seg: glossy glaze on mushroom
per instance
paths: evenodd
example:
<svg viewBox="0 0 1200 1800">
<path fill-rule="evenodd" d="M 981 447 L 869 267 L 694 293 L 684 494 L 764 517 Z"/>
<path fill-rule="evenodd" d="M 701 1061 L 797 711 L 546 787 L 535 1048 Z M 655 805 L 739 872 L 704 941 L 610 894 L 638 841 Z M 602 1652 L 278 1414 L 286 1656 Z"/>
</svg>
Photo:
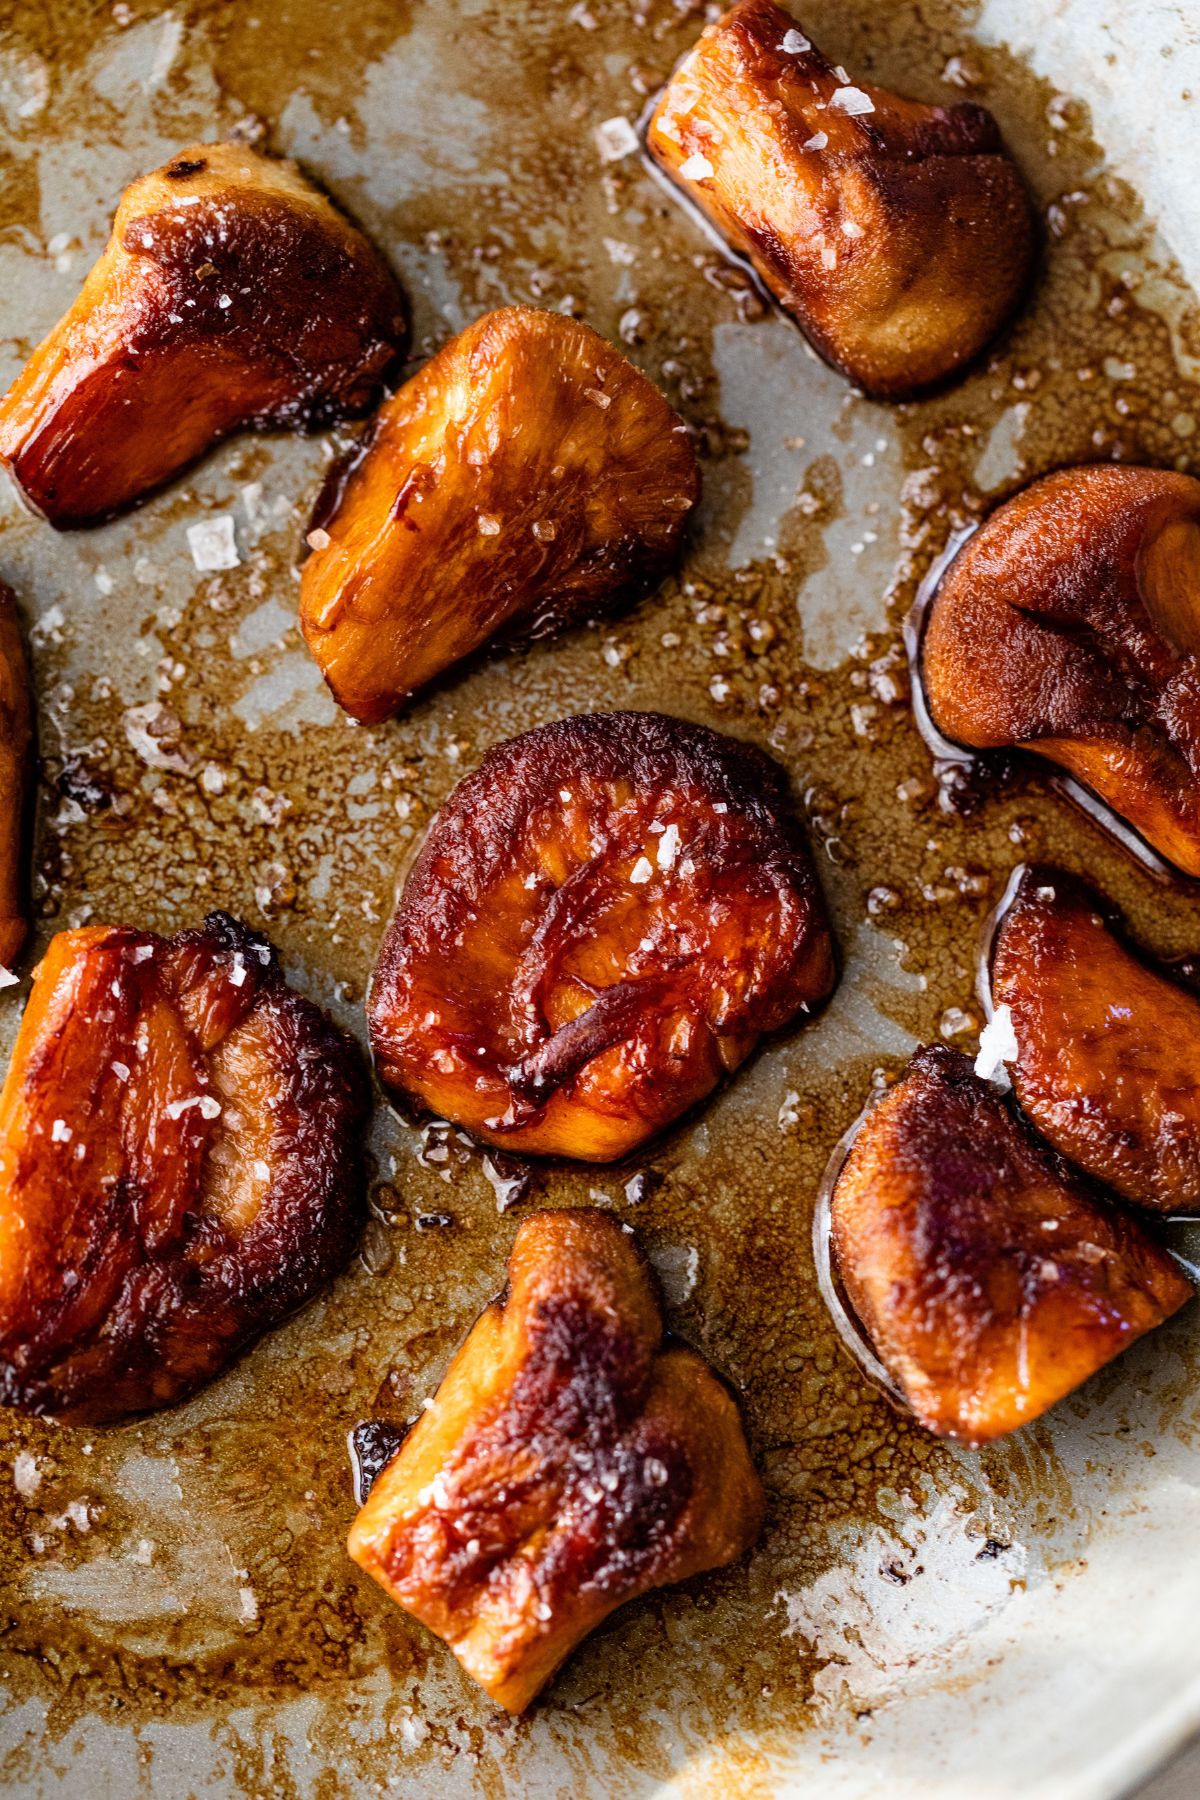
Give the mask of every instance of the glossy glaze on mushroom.
<svg viewBox="0 0 1200 1800">
<path fill-rule="evenodd" d="M 703 1098 L 748 1055 L 758 1038 L 822 1004 L 835 984 L 834 952 L 822 898 L 778 767 L 756 750 L 703 728 L 657 714 L 615 713 L 569 718 L 501 745 L 456 789 L 433 823 L 383 941 L 368 1005 L 372 1047 L 383 1082 L 500 1147 L 606 1162 L 624 1155 Z"/>
<path fill-rule="evenodd" d="M 838 1273 L 863 1328 L 920 1422 L 932 1432 L 975 1444 L 995 1438 L 1039 1416 L 1192 1297 L 1192 1288 L 1172 1258 L 1132 1219 L 1040 1144 L 993 1087 L 976 1077 L 967 1058 L 938 1045 L 916 1052 L 901 1080 L 867 1113 L 836 1182 L 831 1201 L 833 1246 Z"/>
<path fill-rule="evenodd" d="M 28 933 L 28 831 L 34 772 L 34 716 L 29 674 L 15 597 L 4 583 L 0 581 L 0 967 L 10 972 Z"/>
<path fill-rule="evenodd" d="M 700 488 L 696 462 L 683 423 L 648 380 L 589 326 L 559 314 L 514 306 L 487 315 L 460 334 L 384 406 L 373 426 L 368 448 L 344 482 L 330 516 L 320 512 L 301 586 L 301 625 L 338 704 L 363 721 L 383 720 L 452 665 L 499 636 L 535 638 L 629 601 L 662 574 L 674 556 Z"/>
<path fill-rule="evenodd" d="M 608 1214 L 588 1210 L 538 1213 L 522 1223 L 514 1242 L 504 1294 L 484 1312 L 451 1364 L 433 1401 L 377 1481 L 349 1536 L 350 1555 L 400 1605 L 445 1641 L 470 1676 L 512 1713 L 523 1710 L 587 1634 L 633 1596 L 731 1562 L 751 1547 L 762 1524 L 763 1497 L 733 1396 L 697 1353 L 675 1341 L 665 1344 L 656 1284 L 634 1240 Z"/>
<path fill-rule="evenodd" d="M 1036 482 L 999 508 L 961 550 L 942 578 L 928 614 L 921 654 L 922 677 L 932 721 L 947 739 L 977 750 L 1018 747 L 1047 758 L 1093 791 L 1167 860 L 1191 876 L 1200 876 L 1200 481 L 1174 472 L 1104 465 L 1064 470 Z"/>
<path fill-rule="evenodd" d="M 997 927 L 992 948 L 991 980 L 994 1005 L 1008 1007 L 1018 1052 L 1009 1069 L 1021 1107 L 1038 1131 L 1072 1162 L 1119 1192 L 1127 1201 L 1167 1213 L 1200 1212 L 1200 997 L 1132 946 L 1112 904 L 1063 870 L 1027 870 Z"/>
<path fill-rule="evenodd" d="M 59 528 L 97 523 L 160 487 L 224 436 L 243 428 L 311 429 L 368 410 L 408 334 L 404 301 L 384 260 L 355 226 L 294 167 L 237 143 L 188 147 L 123 194 L 106 250 L 88 276 L 74 305 L 35 352 L 0 403 L 0 455 L 31 505 Z"/>
<path fill-rule="evenodd" d="M 655 110 L 646 136 L 649 152 L 734 249 L 746 257 L 824 357 L 870 394 L 895 399 L 943 380 L 973 359 L 1015 312 L 1031 277 L 1036 241 L 1031 204 L 992 115 L 973 103 L 925 106 L 868 83 L 858 85 L 826 59 L 791 15 L 771 0 L 741 0 L 706 30 L 676 71 Z"/>
<path fill-rule="evenodd" d="M 92 927 L 58 934 L 38 968 L 0 1100 L 0 1399 L 10 1405 L 75 1421 L 103 1420 L 172 1403 L 194 1392 L 252 1338 L 310 1297 L 350 1256 L 364 1212 L 361 1146 L 368 1092 L 357 1050 L 318 1009 L 287 986 L 268 942 L 224 914 L 214 913 L 201 928 L 167 939 L 129 927 Z"/>
</svg>

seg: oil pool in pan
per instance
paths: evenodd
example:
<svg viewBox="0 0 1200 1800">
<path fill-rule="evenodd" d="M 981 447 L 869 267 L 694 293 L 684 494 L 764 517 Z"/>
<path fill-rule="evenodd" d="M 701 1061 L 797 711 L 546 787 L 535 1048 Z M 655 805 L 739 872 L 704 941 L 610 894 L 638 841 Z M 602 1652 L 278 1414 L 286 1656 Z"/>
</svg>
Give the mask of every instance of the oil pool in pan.
<svg viewBox="0 0 1200 1800">
<path fill-rule="evenodd" d="M 674 6 L 482 9 L 463 22 L 429 7 L 295 5 L 286 10 L 17 8 L 5 152 L 4 380 L 67 303 L 102 242 L 115 193 L 183 141 L 222 135 L 254 115 L 343 199 L 401 273 L 414 305 L 413 367 L 470 318 L 505 300 L 576 310 L 630 353 L 699 432 L 706 498 L 685 569 L 628 618 L 468 671 L 397 723 L 363 730 L 338 717 L 315 682 L 294 627 L 294 556 L 325 468 L 322 444 L 236 441 L 131 520 L 60 542 L 4 502 L 0 570 L 31 613 L 44 771 L 38 840 L 37 940 L 90 916 L 174 931 L 217 902 L 271 932 L 296 978 L 353 1029 L 401 859 L 452 786 L 493 742 L 566 713 L 619 705 L 676 712 L 760 742 L 786 763 L 804 806 L 847 965 L 838 999 L 820 1025 L 761 1055 L 714 1105 L 626 1169 L 514 1171 L 445 1131 L 378 1117 L 373 1217 L 356 1267 L 184 1411 L 93 1436 L 7 1418 L 3 1548 L 6 1785 L 85 1787 L 87 1768 L 203 1792 L 365 1791 L 397 1774 L 414 1795 L 462 1785 L 634 1794 L 694 1756 L 714 1756 L 727 1791 L 808 1727 L 847 1654 L 805 1609 L 804 1596 L 837 1570 L 844 1533 L 890 1544 L 887 1584 L 917 1582 L 921 1559 L 895 1525 L 897 1496 L 952 1495 L 965 1563 L 999 1593 L 1070 1555 L 1078 1530 L 1127 1478 L 1112 1439 L 1098 1437 L 1099 1487 L 1038 1432 L 965 1461 L 899 1416 L 840 1352 L 811 1267 L 811 1210 L 827 1157 L 873 1081 L 895 1073 L 916 1040 L 973 1046 L 982 1018 L 973 989 L 977 932 L 1015 860 L 1049 860 L 1092 873 L 1160 954 L 1194 950 L 1190 902 L 1105 841 L 1036 775 L 981 795 L 952 772 L 939 785 L 909 710 L 901 626 L 922 576 L 949 537 L 1030 477 L 1090 457 L 1186 464 L 1200 412 L 1179 278 L 1155 263 L 1137 199 L 1104 171 L 1081 104 L 1054 94 L 1004 53 L 975 46 L 963 10 L 941 0 L 918 9 L 819 9 L 810 29 L 844 64 L 928 99 L 977 97 L 998 114 L 1047 224 L 1050 253 L 1028 310 L 981 366 L 945 394 L 896 408 L 870 405 L 819 364 L 631 157 L 603 162 L 593 127 L 638 112 L 698 31 Z M 587 1643 L 532 1720 L 513 1727 L 473 1694 L 443 1651 L 351 1572 L 341 1547 L 351 1512 L 343 1434 L 362 1417 L 411 1418 L 494 1286 L 514 1230 L 503 1204 L 607 1204 L 646 1241 L 665 1279 L 671 1319 L 739 1389 L 771 1510 L 758 1550 L 736 1569 L 636 1603 Z M 1156 1421 L 1195 1373 L 1188 1328 L 1166 1327 L 1175 1373 L 1136 1352 L 1117 1374 Z M 226 574 L 196 575 L 185 528 L 222 511 L 234 516 L 240 563 Z"/>
</svg>

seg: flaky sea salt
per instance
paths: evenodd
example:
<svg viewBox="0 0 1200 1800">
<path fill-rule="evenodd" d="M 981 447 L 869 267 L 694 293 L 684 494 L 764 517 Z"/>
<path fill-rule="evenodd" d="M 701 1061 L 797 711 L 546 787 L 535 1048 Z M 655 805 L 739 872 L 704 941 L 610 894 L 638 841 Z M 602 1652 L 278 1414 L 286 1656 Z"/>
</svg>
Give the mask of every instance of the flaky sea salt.
<svg viewBox="0 0 1200 1800">
<path fill-rule="evenodd" d="M 0 965 L 0 990 L 19 984 L 20 977 L 4 966 Z"/>
<path fill-rule="evenodd" d="M 974 1067 L 976 1076 L 1006 1088 L 1011 1085 L 1006 1066 L 1017 1059 L 1019 1050 L 1009 1005 L 1001 1005 L 980 1034 L 979 1048 Z"/>
<path fill-rule="evenodd" d="M 638 138 L 636 132 L 627 118 L 618 115 L 604 121 L 596 127 L 594 135 L 602 162 L 608 163 L 623 159 L 638 150 Z"/>
<path fill-rule="evenodd" d="M 696 152 L 687 158 L 679 168 L 680 177 L 686 180 L 697 181 L 708 179 L 714 175 L 714 169 L 709 159 L 700 152 Z"/>
<path fill-rule="evenodd" d="M 240 564 L 234 533 L 234 521 L 231 514 L 219 514 L 201 520 L 187 528 L 186 535 L 196 569 L 202 573 L 232 569 Z"/>
<path fill-rule="evenodd" d="M 630 882 L 637 885 L 645 884 L 650 880 L 653 873 L 653 867 L 648 858 L 643 855 L 635 863 L 630 874 Z"/>
<path fill-rule="evenodd" d="M 317 527 L 308 533 L 305 540 L 310 549 L 317 551 L 327 548 L 331 541 L 330 534 L 325 529 Z"/>
<path fill-rule="evenodd" d="M 864 115 L 874 112 L 875 107 L 869 96 L 862 89 L 852 86 L 846 86 L 836 90 L 829 102 L 829 109 L 841 112 L 850 116 Z"/>
<path fill-rule="evenodd" d="M 811 41 L 796 29 L 790 29 L 786 33 L 782 41 L 781 47 L 785 53 L 792 55 L 803 54 L 812 48 Z"/>
<path fill-rule="evenodd" d="M 828 143 L 828 134 L 824 131 L 819 131 L 805 141 L 802 148 L 806 150 L 819 151 L 827 147 Z"/>
<path fill-rule="evenodd" d="M 222 1110 L 220 1102 L 210 1095 L 196 1095 L 169 1103 L 165 1109 L 168 1119 L 177 1120 L 187 1111 L 193 1108 L 198 1109 L 202 1117 L 207 1120 L 212 1120 L 218 1117 Z"/>
<path fill-rule="evenodd" d="M 680 839 L 678 827 L 674 822 L 667 825 L 659 841 L 656 854 L 656 859 L 660 870 L 668 870 L 673 866 L 678 850 Z"/>
</svg>

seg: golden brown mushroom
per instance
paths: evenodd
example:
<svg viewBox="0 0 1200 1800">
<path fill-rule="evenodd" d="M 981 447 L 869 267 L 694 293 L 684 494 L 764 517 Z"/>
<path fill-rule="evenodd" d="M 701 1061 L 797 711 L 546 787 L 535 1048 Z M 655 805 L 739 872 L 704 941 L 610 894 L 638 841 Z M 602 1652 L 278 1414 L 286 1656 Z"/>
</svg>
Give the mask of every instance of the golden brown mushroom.
<svg viewBox="0 0 1200 1800">
<path fill-rule="evenodd" d="M 385 262 L 360 231 L 294 167 L 238 144 L 207 144 L 185 149 L 161 168 L 135 181 L 122 196 L 109 242 L 71 309 L 42 343 L 0 403 L 0 455 L 31 504 L 59 529 L 95 523 L 145 497 L 231 432 L 244 428 L 308 429 L 368 410 L 408 333 L 404 302 Z"/>
<path fill-rule="evenodd" d="M 966 1058 L 938 1045 L 917 1052 L 903 1077 L 865 1117 L 834 1188 L 831 1205 L 836 1267 L 860 1322 L 921 1424 L 936 1433 L 980 1444 L 1036 1418 L 1187 1301 L 1193 1290 L 1171 1257 L 1133 1221 L 1042 1147 L 991 1086 L 977 1078 Z"/>
<path fill-rule="evenodd" d="M 961 550 L 941 580 L 928 616 L 920 661 L 932 721 L 948 739 L 977 750 L 1020 747 L 1047 758 L 1088 787 L 1167 859 L 1192 876 L 1200 876 L 1200 481 L 1177 473 L 1106 465 L 1065 470 L 1038 481 L 999 508 Z"/>
<path fill-rule="evenodd" d="M 33 709 L 28 671 L 16 602 L 11 590 L 0 581 L 0 966 L 11 971 L 28 932 L 26 855 L 32 779 L 34 734 Z"/>
<path fill-rule="evenodd" d="M 590 1210 L 538 1213 L 521 1224 L 510 1256 L 506 1293 L 484 1312 L 451 1364 L 433 1402 L 376 1482 L 349 1535 L 349 1554 L 401 1606 L 445 1641 L 469 1675 L 510 1712 L 523 1711 L 582 1639 L 618 1607 L 637 1595 L 731 1562 L 750 1548 L 761 1526 L 764 1500 L 732 1395 L 697 1353 L 676 1342 L 664 1347 L 660 1306 L 651 1275 L 635 1243 L 610 1216 Z"/>
<path fill-rule="evenodd" d="M 1018 307 L 1030 279 L 1037 239 L 1029 199 L 992 116 L 978 105 L 923 106 L 872 84 L 857 85 L 823 56 L 790 14 L 770 0 L 741 0 L 704 32 L 667 85 L 649 124 L 648 151 L 734 248 L 745 256 L 825 358 L 872 395 L 897 398 L 945 379 L 976 356 Z"/>
<path fill-rule="evenodd" d="M 747 1056 L 759 1037 L 822 1003 L 835 983 L 834 954 L 823 901 L 778 768 L 756 750 L 697 726 L 657 715 L 618 712 L 563 720 L 502 744 L 456 789 L 432 825 L 383 941 L 368 1006 L 372 1044 L 381 1080 L 499 1147 L 602 1161 L 618 1159 L 703 1098 Z"/>
<path fill-rule="evenodd" d="M 134 928 L 96 927 L 56 935 L 38 969 L 0 1100 L 0 1400 L 26 1410 L 93 1422 L 169 1404 L 195 1391 L 259 1332 L 304 1301 L 349 1258 L 363 1213 L 360 1141 L 366 1113 L 366 1085 L 356 1050 L 311 1003 L 288 988 L 266 940 L 217 912 L 200 927 L 167 940 Z"/>
<path fill-rule="evenodd" d="M 994 1003 L 1008 1008 L 1019 1053 L 1009 1068 L 1022 1109 L 1041 1134 L 1071 1161 L 1133 1202 L 1166 1213 L 1194 1213 L 1200 1205 L 1200 999 L 1128 944 L 1116 909 L 1080 881 L 1055 868 L 1025 873 L 995 933 L 990 978 Z"/>
<path fill-rule="evenodd" d="M 339 704 L 361 721 L 381 721 L 449 667 L 499 636 L 537 638 L 631 598 L 660 576 L 673 556 L 699 492 L 699 476 L 685 426 L 649 381 L 590 327 L 558 314 L 514 306 L 485 316 L 454 339 L 380 411 L 365 453 L 344 482 L 332 513 L 308 537 L 315 550 L 303 569 L 300 615 L 305 638 Z"/>
</svg>

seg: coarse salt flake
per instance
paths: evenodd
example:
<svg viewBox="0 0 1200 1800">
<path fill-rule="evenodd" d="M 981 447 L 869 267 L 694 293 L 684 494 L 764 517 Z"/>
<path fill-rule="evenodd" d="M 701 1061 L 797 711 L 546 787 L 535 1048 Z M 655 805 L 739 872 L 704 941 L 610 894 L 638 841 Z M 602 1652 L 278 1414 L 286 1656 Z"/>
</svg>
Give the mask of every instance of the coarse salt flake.
<svg viewBox="0 0 1200 1800">
<path fill-rule="evenodd" d="M 858 116 L 873 113 L 875 109 L 873 101 L 862 89 L 852 86 L 845 86 L 836 90 L 829 102 L 830 110 L 839 111 L 850 116 Z"/>
<path fill-rule="evenodd" d="M 824 149 L 828 144 L 828 134 L 823 130 L 813 134 L 801 147 L 806 150 L 818 151 Z"/>
<path fill-rule="evenodd" d="M 501 529 L 500 520 L 493 515 L 482 513 L 477 515 L 477 529 L 480 535 L 489 537 L 498 535 Z"/>
<path fill-rule="evenodd" d="M 595 139 L 602 162 L 608 163 L 620 160 L 634 153 L 638 148 L 638 136 L 628 119 L 620 114 L 602 122 L 595 130 Z"/>
<path fill-rule="evenodd" d="M 318 527 L 308 533 L 305 541 L 312 550 L 322 550 L 328 547 L 331 542 L 329 531 Z"/>
<path fill-rule="evenodd" d="M 781 45 L 784 52 L 791 55 L 803 54 L 812 48 L 811 41 L 799 31 L 795 29 L 791 29 L 786 32 Z"/>
<path fill-rule="evenodd" d="M 130 1069 L 128 1065 L 123 1062 L 115 1059 L 110 1066 L 112 1071 L 122 1083 L 128 1082 L 130 1075 Z"/>
<path fill-rule="evenodd" d="M 680 165 L 679 174 L 683 180 L 699 181 L 711 178 L 714 174 L 714 167 L 707 157 L 699 152 L 695 152 Z"/>
<path fill-rule="evenodd" d="M 653 873 L 653 866 L 647 857 L 643 855 L 635 862 L 630 874 L 630 880 L 632 884 L 639 885 L 645 884 L 650 880 Z"/>
<path fill-rule="evenodd" d="M 176 1121 L 187 1111 L 194 1108 L 198 1109 L 203 1119 L 213 1120 L 219 1116 L 222 1110 L 220 1102 L 210 1095 L 195 1095 L 184 1099 L 173 1101 L 166 1106 L 167 1117 Z"/>
<path fill-rule="evenodd" d="M 204 519 L 187 527 L 186 535 L 195 567 L 199 572 L 211 572 L 231 569 L 238 566 L 240 560 L 236 545 L 232 514 L 219 514 Z"/>
<path fill-rule="evenodd" d="M 57 1118 L 53 1121 L 51 1133 L 51 1141 L 65 1143 L 70 1141 L 73 1136 L 73 1131 L 62 1118 Z"/>
<path fill-rule="evenodd" d="M 0 990 L 19 984 L 20 977 L 4 966 L 0 965 Z"/>
<path fill-rule="evenodd" d="M 1006 1066 L 1017 1059 L 1019 1050 L 1009 1005 L 1001 1005 L 980 1034 L 979 1051 L 974 1065 L 975 1073 L 979 1078 L 996 1083 L 1004 1088 L 1011 1086 Z"/>
<path fill-rule="evenodd" d="M 656 857 L 660 870 L 668 870 L 673 866 L 678 850 L 680 840 L 678 826 L 673 822 L 667 825 L 658 843 Z"/>
</svg>

